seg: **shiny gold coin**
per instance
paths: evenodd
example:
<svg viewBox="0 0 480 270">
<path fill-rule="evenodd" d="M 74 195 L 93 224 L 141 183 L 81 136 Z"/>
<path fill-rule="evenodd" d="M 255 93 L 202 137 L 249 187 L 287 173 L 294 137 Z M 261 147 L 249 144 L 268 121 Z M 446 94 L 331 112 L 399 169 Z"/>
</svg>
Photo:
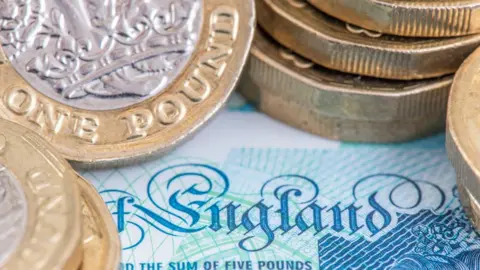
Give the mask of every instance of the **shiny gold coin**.
<svg viewBox="0 0 480 270">
<path fill-rule="evenodd" d="M 452 76 L 420 81 L 391 81 L 355 76 L 325 69 L 289 51 L 264 34 L 258 29 L 252 46 L 251 55 L 239 88 L 240 92 L 250 100 L 255 102 L 260 109 L 272 117 L 312 133 L 328 138 L 348 141 L 369 142 L 398 142 L 424 136 L 444 129 L 446 105 Z"/>
<path fill-rule="evenodd" d="M 344 72 L 380 78 L 409 80 L 416 79 L 432 78 L 454 73 L 466 57 L 480 45 L 480 35 L 445 39 L 404 38 L 385 35 L 366 30 L 347 24 L 322 13 L 304 1 L 270 0 L 257 0 L 258 16 L 259 24 L 272 36 L 283 45 L 324 67 Z"/>
<path fill-rule="evenodd" d="M 480 50 L 476 50 L 465 62 L 456 74 L 453 85 L 448 107 L 447 122 L 447 148 L 449 156 L 456 170 L 458 184 L 464 187 L 469 193 L 468 198 L 472 198 L 464 201 L 480 202 L 480 143 L 479 139 L 480 129 L 480 106 Z M 480 223 L 476 222 L 477 229 L 480 229 Z M 471 204 L 465 203 L 467 205 Z"/>
<path fill-rule="evenodd" d="M 57 153 L 53 147 L 32 131 L 13 123 L 4 120 L 0 120 L 0 186 L 0 269 L 58 270 L 63 269 L 78 269 L 82 260 L 80 198 L 74 182 L 76 174 L 67 162 Z"/>
<path fill-rule="evenodd" d="M 121 254 L 121 248 L 120 241 L 117 229 L 110 213 L 106 205 L 93 186 L 80 176 L 77 175 L 77 185 L 80 191 L 82 208 L 83 222 L 83 244 L 84 254 L 81 270 L 110 270 L 119 269 Z"/>
<path fill-rule="evenodd" d="M 0 15 L 4 27 L 0 33 L 4 55 L 0 65 L 0 116 L 30 128 L 45 137 L 66 158 L 72 161 L 74 165 L 87 167 L 116 166 L 142 161 L 151 156 L 165 153 L 189 137 L 212 117 L 223 105 L 233 90 L 247 58 L 255 26 L 254 0 L 199 0 L 161 1 L 139 0 L 133 5 L 118 0 L 115 8 L 106 8 L 105 0 L 73 1 L 69 4 L 57 5 L 58 1 L 46 0 L 42 6 L 29 1 L 13 1 Z"/>
<path fill-rule="evenodd" d="M 417 0 L 413 1 L 383 0 L 306 0 L 319 9 L 333 16 L 350 23 L 358 25 L 364 28 L 379 32 L 402 36 L 437 37 L 459 36 L 477 33 L 480 33 L 480 1 L 476 0 L 464 0 L 460 1 L 444 0 Z"/>
</svg>

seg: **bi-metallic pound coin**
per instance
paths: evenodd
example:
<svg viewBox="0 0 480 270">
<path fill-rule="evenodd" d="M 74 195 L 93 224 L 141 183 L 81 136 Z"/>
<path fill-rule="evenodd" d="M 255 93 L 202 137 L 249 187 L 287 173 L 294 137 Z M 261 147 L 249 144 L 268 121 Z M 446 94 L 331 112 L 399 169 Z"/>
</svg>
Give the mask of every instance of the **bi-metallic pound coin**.
<svg viewBox="0 0 480 270">
<path fill-rule="evenodd" d="M 253 36 L 255 11 L 253 0 L 140 0 L 136 1 L 92 0 L 38 0 L 34 1 L 5 1 L 0 3 L 0 37 L 4 54 L 0 66 L 0 116 L 28 127 L 43 135 L 68 159 L 77 165 L 92 166 L 117 165 L 140 161 L 151 155 L 164 153 L 188 137 L 214 115 L 222 106 L 234 88 L 246 60 Z"/>
<path fill-rule="evenodd" d="M 0 119 L 0 269 L 58 270 L 63 269 L 78 269 L 82 260 L 82 225 L 80 201 L 75 182 L 76 174 L 67 162 L 57 153 L 53 147 L 33 132 L 16 124 Z"/>
</svg>

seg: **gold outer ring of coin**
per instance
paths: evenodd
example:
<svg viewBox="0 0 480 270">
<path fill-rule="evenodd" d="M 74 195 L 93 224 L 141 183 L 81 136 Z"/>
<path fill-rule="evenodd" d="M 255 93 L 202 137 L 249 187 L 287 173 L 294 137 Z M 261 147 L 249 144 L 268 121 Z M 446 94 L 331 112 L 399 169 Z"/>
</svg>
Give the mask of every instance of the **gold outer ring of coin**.
<svg viewBox="0 0 480 270">
<path fill-rule="evenodd" d="M 458 186 L 457 184 L 459 198 L 466 213 L 473 225 L 477 230 L 480 228 L 480 204 L 477 199 L 473 196 L 471 192 L 464 188 L 462 184 L 458 182 Z"/>
<path fill-rule="evenodd" d="M 78 174 L 76 183 L 79 188 L 81 198 L 83 222 L 83 246 L 84 252 L 82 266 L 78 269 L 83 270 L 110 270 L 118 269 L 120 265 L 121 249 L 119 235 L 111 214 L 108 209 L 103 200 L 92 185 Z"/>
<path fill-rule="evenodd" d="M 82 232 L 81 228 L 80 199 L 74 181 L 76 174 L 70 166 L 57 152 L 52 146 L 35 133 L 23 127 L 5 120 L 0 120 L 0 161 L 15 177 L 19 181 L 28 204 L 26 230 L 20 243 L 15 250 L 0 267 L 2 269 L 43 269 L 47 270 L 62 269 L 78 269 L 83 257 L 81 239 Z"/>
<path fill-rule="evenodd" d="M 293 50 L 297 53 L 325 67 L 344 72 L 380 78 L 405 80 L 431 78 L 454 73 L 462 63 L 464 59 L 480 45 L 480 35 L 444 39 L 406 38 L 382 35 L 347 24 L 318 11 L 306 2 L 294 1 L 257 0 L 258 22 L 267 32 L 283 45 Z"/>
<path fill-rule="evenodd" d="M 251 50 L 251 56 L 238 89 L 247 99 L 256 103 L 260 110 L 273 117 L 296 127 L 321 136 L 338 140 L 362 142 L 398 142 L 420 137 L 443 130 L 445 125 L 445 113 L 452 76 L 418 82 L 391 81 L 371 78 L 364 78 L 323 68 L 283 48 L 258 28 Z"/>
<path fill-rule="evenodd" d="M 458 184 L 464 187 L 477 202 L 480 201 L 480 142 L 477 137 L 480 132 L 479 116 L 480 118 L 480 108 L 478 105 L 480 101 L 480 49 L 477 49 L 465 62 L 461 67 L 455 76 L 448 105 L 447 122 L 447 149 L 449 157 L 456 171 Z M 480 229 L 478 221 L 475 228 Z"/>
<path fill-rule="evenodd" d="M 83 110 L 62 104 L 42 94 L 20 76 L 3 53 L 0 66 L 0 116 L 30 128 L 45 137 L 66 158 L 76 167 L 91 168 L 118 166 L 141 162 L 151 157 L 165 153 L 189 137 L 202 126 L 222 107 L 234 88 L 247 58 L 255 26 L 255 10 L 253 0 L 203 0 L 203 24 L 195 51 L 181 74 L 164 90 L 156 96 L 124 109 L 101 111 Z"/>
<path fill-rule="evenodd" d="M 476 0 L 450 1 L 442 0 L 433 1 L 429 0 L 401 1 L 395 0 L 306 0 L 322 11 L 347 22 L 358 25 L 364 28 L 384 33 L 401 36 L 438 37 L 457 36 L 461 36 L 480 32 L 480 2 Z"/>
</svg>

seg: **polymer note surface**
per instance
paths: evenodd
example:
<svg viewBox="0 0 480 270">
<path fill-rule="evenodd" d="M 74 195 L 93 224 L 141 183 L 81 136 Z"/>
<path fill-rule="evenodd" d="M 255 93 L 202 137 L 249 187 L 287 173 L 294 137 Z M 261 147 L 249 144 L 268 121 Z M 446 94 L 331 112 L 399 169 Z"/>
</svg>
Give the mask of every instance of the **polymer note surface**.
<svg viewBox="0 0 480 270">
<path fill-rule="evenodd" d="M 445 153 L 443 134 L 412 143 L 397 145 L 373 145 L 345 144 L 324 140 L 290 128 L 237 104 L 236 111 L 226 111 L 194 139 L 166 157 L 141 165 L 113 170 L 84 172 L 85 176 L 97 187 L 108 206 L 117 225 L 123 245 L 122 270 L 179 269 L 257 269 L 262 270 L 357 269 L 477 269 L 480 265 L 480 239 L 469 223 L 459 203 L 454 172 Z"/>
</svg>

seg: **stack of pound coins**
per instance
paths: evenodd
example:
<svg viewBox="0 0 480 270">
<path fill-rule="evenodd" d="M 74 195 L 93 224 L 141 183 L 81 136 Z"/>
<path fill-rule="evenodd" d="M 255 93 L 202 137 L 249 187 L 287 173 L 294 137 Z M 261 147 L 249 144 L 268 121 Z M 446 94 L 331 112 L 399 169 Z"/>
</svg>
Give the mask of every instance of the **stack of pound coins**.
<svg viewBox="0 0 480 270">
<path fill-rule="evenodd" d="M 75 172 L 51 145 L 32 131 L 6 120 L 0 120 L 0 238 L 2 242 L 0 248 L 0 269 L 43 269 L 47 270 L 74 269 L 91 270 L 118 269 L 120 261 L 120 242 L 116 226 L 107 207 L 93 186 Z"/>
<path fill-rule="evenodd" d="M 168 151 L 189 137 L 202 126 L 222 107 L 236 85 L 247 59 L 255 28 L 254 0 L 184 0 L 180 1 L 160 0 L 115 1 L 95 0 L 44 0 L 41 5 L 34 1 L 0 1 L 0 96 L 0 269 L 24 270 L 119 270 L 121 249 L 117 229 L 107 206 L 93 186 L 75 172 L 67 161 L 84 168 L 115 167 L 140 162 Z"/>
<path fill-rule="evenodd" d="M 426 136 L 444 130 L 448 97 L 454 74 L 463 62 L 480 44 L 480 24 L 480 13 L 474 11 L 480 9 L 480 1 L 436 1 L 426 0 L 403 2 L 388 0 L 325 1 L 321 0 L 256 0 L 258 28 L 249 60 L 239 90 L 249 100 L 254 102 L 260 110 L 275 118 L 294 126 L 327 138 L 346 141 L 383 143 L 404 141 Z"/>
<path fill-rule="evenodd" d="M 480 136 L 480 49 L 478 49 L 468 58 L 456 74 L 452 87 L 450 99 L 448 106 L 447 123 L 447 148 L 450 159 L 456 170 L 457 178 L 458 194 L 467 213 L 476 229 L 480 231 Z"/>
</svg>

